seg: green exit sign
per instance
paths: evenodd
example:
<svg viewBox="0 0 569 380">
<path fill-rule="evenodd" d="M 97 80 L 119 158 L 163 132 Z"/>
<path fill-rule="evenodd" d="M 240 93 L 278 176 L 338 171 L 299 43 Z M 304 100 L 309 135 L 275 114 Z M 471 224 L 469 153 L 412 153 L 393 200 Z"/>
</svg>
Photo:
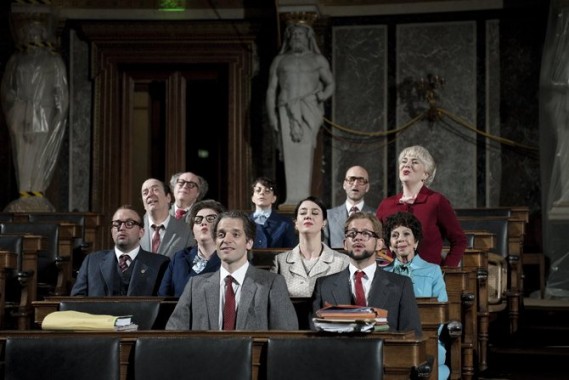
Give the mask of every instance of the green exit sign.
<svg viewBox="0 0 569 380">
<path fill-rule="evenodd" d="M 184 11 L 185 9 L 185 0 L 160 0 L 159 3 L 159 10 L 162 11 Z"/>
</svg>

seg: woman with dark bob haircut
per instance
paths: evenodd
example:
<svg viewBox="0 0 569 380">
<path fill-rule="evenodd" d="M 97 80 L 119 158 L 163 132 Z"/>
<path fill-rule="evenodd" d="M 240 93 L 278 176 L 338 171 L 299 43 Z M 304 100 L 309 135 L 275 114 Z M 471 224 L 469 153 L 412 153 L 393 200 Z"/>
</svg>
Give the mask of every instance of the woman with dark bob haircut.
<svg viewBox="0 0 569 380">
<path fill-rule="evenodd" d="M 294 223 L 299 235 L 299 244 L 291 250 L 279 254 L 275 257 L 271 271 L 281 274 L 285 278 L 290 297 L 311 297 L 314 289 L 316 278 L 340 272 L 348 266 L 349 260 L 346 255 L 333 250 L 322 242 L 323 229 L 327 222 L 327 208 L 319 198 L 313 196 L 309 196 L 297 204 L 294 213 Z"/>
<path fill-rule="evenodd" d="M 414 292 L 416 297 L 436 297 L 439 302 L 448 302 L 448 297 L 445 284 L 440 266 L 423 260 L 420 256 L 420 252 L 417 252 L 417 247 L 420 241 L 423 237 L 421 224 L 417 217 L 410 213 L 404 212 L 399 212 L 388 217 L 386 222 L 385 229 L 386 232 L 385 239 L 388 243 L 391 251 L 396 255 L 394 262 L 383 269 L 387 271 L 410 277 L 412 279 Z M 450 370 L 445 364 L 446 354 L 446 350 L 443 343 L 439 340 L 438 350 L 439 364 L 438 369 L 439 379 L 447 379 L 450 374 Z"/>
</svg>

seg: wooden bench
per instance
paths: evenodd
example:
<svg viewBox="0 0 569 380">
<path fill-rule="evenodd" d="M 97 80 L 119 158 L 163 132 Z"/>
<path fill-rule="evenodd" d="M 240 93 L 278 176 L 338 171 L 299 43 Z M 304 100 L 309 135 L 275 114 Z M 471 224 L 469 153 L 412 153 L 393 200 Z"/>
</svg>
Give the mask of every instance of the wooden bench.
<svg viewBox="0 0 569 380">
<path fill-rule="evenodd" d="M 178 300 L 173 298 L 163 297 L 73 297 L 67 296 L 63 297 L 53 296 L 41 301 L 33 301 L 35 325 L 40 328 L 43 320 L 48 314 L 61 309 L 62 305 L 68 305 L 73 303 L 84 306 L 73 309 L 78 310 L 99 310 L 101 314 L 117 315 L 112 310 L 116 311 L 116 307 L 109 307 L 116 303 L 126 305 L 123 309 L 129 309 L 127 304 L 140 303 L 160 302 L 160 308 L 154 325 L 154 329 L 163 329 Z M 439 302 L 433 298 L 418 298 L 417 302 L 421 316 L 421 323 L 426 340 L 426 353 L 429 358 L 433 358 L 431 374 L 432 379 L 438 379 L 437 357 L 438 353 L 438 331 L 439 325 L 449 323 L 449 304 L 445 302 Z M 309 316 L 312 305 L 310 298 L 292 298 L 300 323 L 304 322 L 307 330 Z M 460 366 L 454 370 L 460 372 Z M 106 306 L 108 311 L 104 311 Z"/>
<path fill-rule="evenodd" d="M 171 338 L 176 337 L 205 337 L 213 339 L 227 337 L 252 337 L 253 341 L 252 370 L 254 380 L 263 379 L 266 366 L 266 346 L 269 338 L 304 339 L 331 335 L 306 331 L 287 332 L 283 331 L 148 331 L 120 332 L 54 332 L 40 331 L 34 332 L 0 331 L 0 347 L 3 351 L 7 337 L 16 337 L 20 336 L 33 337 L 66 337 L 70 339 L 80 339 L 84 337 L 103 336 L 120 337 L 121 373 L 121 380 L 133 379 L 134 357 L 133 352 L 136 341 L 139 337 Z M 383 354 L 384 374 L 384 379 L 388 380 L 411 379 L 430 376 L 430 367 L 427 360 L 426 348 L 427 338 L 415 338 L 414 332 L 382 332 L 352 336 L 337 335 L 337 339 L 355 339 L 380 338 L 384 340 Z"/>
<path fill-rule="evenodd" d="M 465 231 L 474 230 L 478 231 L 483 230 L 487 231 L 495 235 L 495 249 L 488 251 L 504 258 L 508 264 L 507 297 L 507 306 L 509 322 L 509 330 L 511 334 L 517 331 L 519 319 L 519 312 L 522 301 L 522 295 L 520 285 L 522 276 L 521 269 L 521 258 L 518 251 L 512 249 L 512 241 L 509 237 L 510 229 L 510 220 L 506 217 L 490 217 L 472 218 L 459 218 L 459 221 Z"/>
<path fill-rule="evenodd" d="M 28 235 L 12 235 L 6 234 L 0 236 L 0 249 L 9 251 L 4 256 L 3 264 L 6 270 L 4 273 L 5 278 L 4 287 L 0 290 L 4 297 L 8 294 L 16 294 L 17 299 L 13 308 L 10 308 L 10 316 L 16 318 L 17 328 L 23 330 L 29 330 L 31 326 L 32 304 L 37 298 L 37 267 L 38 253 L 42 248 L 44 243 L 42 236 Z M 6 299 L 4 298 L 4 303 L 2 311 L 3 315 L 0 328 L 6 327 Z"/>
<path fill-rule="evenodd" d="M 81 237 L 83 241 L 89 244 L 92 250 L 100 250 L 107 247 L 101 244 L 106 235 L 101 237 L 102 215 L 90 212 L 55 212 L 51 213 L 41 212 L 34 212 L 32 213 L 17 213 L 11 214 L 9 221 L 24 223 L 27 222 L 46 222 L 69 223 L 77 225 L 80 232 L 79 236 Z M 1 221 L 6 221 L 1 219 Z"/>
<path fill-rule="evenodd" d="M 68 295 L 71 288 L 72 282 L 72 256 L 74 236 L 77 234 L 75 225 L 68 223 L 0 223 L 0 230 L 2 234 L 29 234 L 43 236 L 45 244 L 38 253 L 38 263 L 37 272 L 38 282 L 41 286 L 43 295 L 53 294 L 58 295 Z"/>
<path fill-rule="evenodd" d="M 450 351 L 451 367 L 451 379 L 462 379 L 469 380 L 474 377 L 474 346 L 476 326 L 476 318 L 473 316 L 476 311 L 476 293 L 474 290 L 476 285 L 472 283 L 472 271 L 454 267 L 444 267 L 443 269 L 449 302 L 449 320 L 460 320 L 462 324 L 462 332 L 461 336 L 453 340 Z"/>
</svg>

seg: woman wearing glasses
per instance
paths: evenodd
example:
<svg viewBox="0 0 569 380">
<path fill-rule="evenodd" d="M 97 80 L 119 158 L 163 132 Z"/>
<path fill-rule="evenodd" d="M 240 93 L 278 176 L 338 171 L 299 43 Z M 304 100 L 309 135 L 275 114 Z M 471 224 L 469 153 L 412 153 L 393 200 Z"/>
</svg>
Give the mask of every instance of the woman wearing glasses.
<svg viewBox="0 0 569 380">
<path fill-rule="evenodd" d="M 221 263 L 219 257 L 217 256 L 215 242 L 212 235 L 212 227 L 218 215 L 226 210 L 221 203 L 213 200 L 205 200 L 195 203 L 190 212 L 190 226 L 197 244 L 193 246 L 189 247 L 175 253 L 163 278 L 158 294 L 160 296 L 170 296 L 179 297 L 182 293 L 186 284 L 190 277 L 204 273 L 213 272 L 219 269 Z"/>
<path fill-rule="evenodd" d="M 382 201 L 377 210 L 376 215 L 384 226 L 388 217 L 398 212 L 409 212 L 415 215 L 421 223 L 423 239 L 419 243 L 418 250 L 421 254 L 422 259 L 437 265 L 455 267 L 459 265 L 466 247 L 466 237 L 457 219 L 454 211 L 449 201 L 443 195 L 428 188 L 434 178 L 436 171 L 436 167 L 433 157 L 424 147 L 418 145 L 406 148 L 400 153 L 398 174 L 402 185 L 402 193 L 387 198 Z M 450 250 L 446 257 L 442 258 L 443 241 L 446 237 L 450 244 Z"/>
<path fill-rule="evenodd" d="M 321 199 L 311 196 L 297 203 L 294 214 L 295 227 L 299 235 L 299 244 L 292 250 L 278 254 L 275 258 L 271 271 L 281 274 L 285 278 L 290 297 L 311 297 L 317 278 L 339 272 L 348 266 L 349 260 L 347 256 L 333 250 L 322 242 L 322 231 L 327 222 L 327 210 Z"/>
</svg>

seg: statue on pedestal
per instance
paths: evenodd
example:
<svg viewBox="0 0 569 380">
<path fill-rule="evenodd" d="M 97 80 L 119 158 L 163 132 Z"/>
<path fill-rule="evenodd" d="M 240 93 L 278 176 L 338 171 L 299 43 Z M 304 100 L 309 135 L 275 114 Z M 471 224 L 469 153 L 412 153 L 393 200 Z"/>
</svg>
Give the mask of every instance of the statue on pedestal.
<svg viewBox="0 0 569 380">
<path fill-rule="evenodd" d="M 280 52 L 274 59 L 271 65 L 269 82 L 266 99 L 269 122 L 277 133 L 281 155 L 284 159 L 286 180 L 286 201 L 281 207 L 294 206 L 301 200 L 310 195 L 314 149 L 316 145 L 319 129 L 323 122 L 324 108 L 322 104 L 334 94 L 335 82 L 327 59 L 321 54 L 316 42 L 312 27 L 301 19 L 296 19 L 287 26 L 285 33 L 285 40 Z"/>
<path fill-rule="evenodd" d="M 43 195 L 51 180 L 65 131 L 69 99 L 65 65 L 61 57 L 53 48 L 45 14 L 25 14 L 20 16 L 14 23 L 14 35 L 18 50 L 10 57 L 2 80 L 0 93 L 2 106 L 11 137 L 12 147 L 20 198 L 10 203 L 5 210 L 9 212 L 20 211 L 56 211 Z"/>
</svg>

